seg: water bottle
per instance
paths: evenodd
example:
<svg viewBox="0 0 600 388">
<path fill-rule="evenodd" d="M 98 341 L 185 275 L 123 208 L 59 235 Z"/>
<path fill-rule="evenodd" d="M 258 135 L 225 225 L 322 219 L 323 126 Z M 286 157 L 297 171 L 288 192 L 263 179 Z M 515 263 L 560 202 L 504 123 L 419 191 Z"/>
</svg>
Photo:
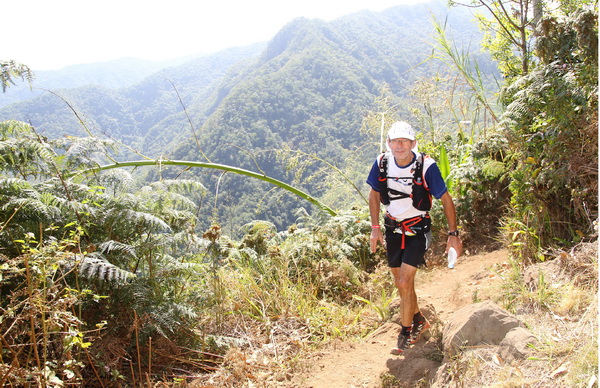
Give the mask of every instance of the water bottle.
<svg viewBox="0 0 600 388">
<path fill-rule="evenodd" d="M 448 263 L 448 268 L 453 269 L 455 265 L 457 258 L 457 254 L 456 250 L 452 247 L 451 247 L 448 252 L 448 257 L 447 255 Z"/>
</svg>

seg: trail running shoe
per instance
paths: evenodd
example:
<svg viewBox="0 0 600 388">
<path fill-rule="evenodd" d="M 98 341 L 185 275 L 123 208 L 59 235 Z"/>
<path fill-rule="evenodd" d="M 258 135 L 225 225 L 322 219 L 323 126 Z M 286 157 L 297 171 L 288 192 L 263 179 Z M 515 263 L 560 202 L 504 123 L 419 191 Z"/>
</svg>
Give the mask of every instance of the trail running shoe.
<svg viewBox="0 0 600 388">
<path fill-rule="evenodd" d="M 410 336 L 399 334 L 398 337 L 397 343 L 397 347 L 392 349 L 391 354 L 395 355 L 399 355 L 401 354 L 410 347 Z"/>
<path fill-rule="evenodd" d="M 414 344 L 418 342 L 420 339 L 423 333 L 427 331 L 431 326 L 427 319 L 425 317 L 422 322 L 415 324 L 413 324 L 413 326 L 411 330 L 410 340 L 410 344 Z"/>
</svg>

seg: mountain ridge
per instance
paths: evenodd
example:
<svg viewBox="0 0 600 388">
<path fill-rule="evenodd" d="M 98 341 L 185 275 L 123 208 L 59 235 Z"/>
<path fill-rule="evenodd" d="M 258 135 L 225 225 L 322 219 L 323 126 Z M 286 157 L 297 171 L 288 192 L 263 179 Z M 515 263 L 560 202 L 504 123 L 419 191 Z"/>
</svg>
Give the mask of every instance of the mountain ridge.
<svg viewBox="0 0 600 388">
<path fill-rule="evenodd" d="M 318 159 L 325 160 L 340 169 L 351 168 L 353 182 L 364 190 L 364 177 L 379 146 L 360 129 L 365 114 L 375 108 L 375 102 L 384 86 L 388 87 L 401 115 L 411 117 L 411 90 L 416 81 L 434 75 L 443 64 L 432 56 L 431 35 L 431 14 L 459 25 L 462 35 L 480 36 L 476 26 L 468 23 L 470 16 L 462 10 L 448 9 L 436 1 L 422 5 L 394 7 L 382 12 L 363 11 L 328 22 L 318 19 L 296 18 L 286 25 L 266 44 L 194 60 L 153 74 L 137 84 L 116 91 L 89 86 L 77 89 L 61 91 L 62 97 L 71 104 L 97 133 L 107 133 L 151 158 L 163 158 L 221 163 L 256 171 L 293 184 L 317 197 L 326 194 L 335 201 L 349 201 L 347 194 L 326 178 L 327 170 Z M 220 182 L 231 195 L 220 195 L 218 209 L 209 209 L 217 200 L 204 201 L 206 214 L 232 212 L 232 223 L 239 225 L 257 219 L 273 220 L 279 229 L 295 221 L 295 212 L 306 204 L 297 204 L 285 194 L 269 195 L 270 185 L 230 174 L 222 178 L 219 172 L 181 171 L 166 168 L 147 172 L 149 180 L 182 176 L 200 179 L 213 197 Z M 35 103 L 27 102 L 0 109 L 0 120 L 8 118 L 31 122 L 49 137 L 65 135 L 86 136 L 85 132 L 65 103 L 50 95 L 43 95 Z M 285 148 L 309 155 L 312 164 L 277 153 Z M 349 167 L 350 155 L 355 166 Z"/>
</svg>

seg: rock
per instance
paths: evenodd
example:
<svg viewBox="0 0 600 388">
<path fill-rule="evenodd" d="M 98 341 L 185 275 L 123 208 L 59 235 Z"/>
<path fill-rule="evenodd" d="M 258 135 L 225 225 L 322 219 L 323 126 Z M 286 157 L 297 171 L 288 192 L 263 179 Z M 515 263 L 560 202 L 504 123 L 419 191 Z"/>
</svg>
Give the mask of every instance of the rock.
<svg viewBox="0 0 600 388">
<path fill-rule="evenodd" d="M 566 284 L 569 280 L 562 269 L 559 259 L 533 264 L 525 268 L 523 274 L 523 281 L 530 291 L 534 291 L 542 287 L 548 287 L 552 284 Z"/>
<path fill-rule="evenodd" d="M 457 311 L 450 319 L 443 330 L 443 348 L 445 356 L 453 356 L 460 352 L 462 347 L 466 347 L 481 345 L 499 345 L 509 331 L 519 326 L 520 322 L 517 318 L 490 301 L 489 301 L 466 306 Z"/>
<path fill-rule="evenodd" d="M 533 354 L 533 349 L 527 345 L 537 343 L 537 338 L 528 330 L 522 327 L 517 327 L 509 331 L 499 345 L 498 356 L 505 362 L 511 362 L 517 360 L 521 360 L 526 358 Z"/>
</svg>

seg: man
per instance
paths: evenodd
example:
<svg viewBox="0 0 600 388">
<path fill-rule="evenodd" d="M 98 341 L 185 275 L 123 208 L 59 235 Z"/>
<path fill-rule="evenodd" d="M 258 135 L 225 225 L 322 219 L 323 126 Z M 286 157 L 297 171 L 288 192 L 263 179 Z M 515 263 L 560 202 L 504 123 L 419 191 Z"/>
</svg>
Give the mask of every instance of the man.
<svg viewBox="0 0 600 388">
<path fill-rule="evenodd" d="M 450 248 L 454 248 L 460 257 L 462 250 L 462 242 L 458 234 L 455 206 L 435 161 L 430 157 L 418 155 L 413 151 L 417 145 L 413 128 L 407 122 L 395 122 L 390 129 L 387 138 L 388 151 L 377 158 L 366 181 L 371 187 L 369 198 L 370 215 L 372 227 L 370 239 L 370 250 L 375 253 L 378 243 L 386 246 L 388 263 L 401 299 L 401 329 L 398 339 L 397 347 L 392 350 L 392 354 L 401 354 L 420 339 L 422 333 L 431 326 L 421 313 L 417 303 L 414 282 L 417 268 L 426 264 L 423 256 L 429 245 L 431 220 L 428 211 L 431 203 L 431 195 L 441 200 L 449 229 L 446 254 Z M 385 224 L 385 243 L 379 220 L 381 201 L 386 205 Z M 422 169 L 422 177 L 417 176 Z"/>
</svg>

